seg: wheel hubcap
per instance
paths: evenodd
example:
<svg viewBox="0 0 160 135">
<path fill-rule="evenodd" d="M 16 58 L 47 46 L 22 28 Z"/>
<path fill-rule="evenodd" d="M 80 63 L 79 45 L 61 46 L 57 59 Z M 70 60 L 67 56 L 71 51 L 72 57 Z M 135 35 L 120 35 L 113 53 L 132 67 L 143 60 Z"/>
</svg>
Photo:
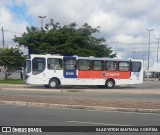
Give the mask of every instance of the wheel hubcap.
<svg viewBox="0 0 160 135">
<path fill-rule="evenodd" d="M 109 81 L 108 83 L 108 87 L 112 87 L 113 86 L 113 82 Z"/>
<path fill-rule="evenodd" d="M 52 81 L 50 84 L 51 87 L 55 87 L 56 86 L 56 82 Z"/>
</svg>

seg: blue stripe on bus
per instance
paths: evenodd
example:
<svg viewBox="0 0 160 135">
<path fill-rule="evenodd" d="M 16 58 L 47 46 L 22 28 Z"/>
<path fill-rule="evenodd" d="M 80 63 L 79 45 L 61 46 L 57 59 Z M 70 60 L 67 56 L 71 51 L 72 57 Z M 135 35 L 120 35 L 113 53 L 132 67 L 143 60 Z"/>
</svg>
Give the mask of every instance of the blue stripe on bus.
<svg viewBox="0 0 160 135">
<path fill-rule="evenodd" d="M 77 78 L 76 71 L 76 69 L 70 70 L 64 69 L 63 74 L 64 78 Z M 76 57 L 69 56 L 65 56 L 64 55 L 63 60 L 76 60 Z"/>
<path fill-rule="evenodd" d="M 64 73 L 63 74 L 65 78 L 77 78 L 76 71 L 77 70 L 64 70 Z"/>
</svg>

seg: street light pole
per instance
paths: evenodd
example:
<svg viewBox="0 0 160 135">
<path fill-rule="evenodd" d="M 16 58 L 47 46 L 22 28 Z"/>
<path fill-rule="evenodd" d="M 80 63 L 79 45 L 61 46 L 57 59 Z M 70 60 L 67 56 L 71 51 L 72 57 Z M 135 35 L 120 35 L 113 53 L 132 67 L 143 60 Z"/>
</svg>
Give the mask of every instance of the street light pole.
<svg viewBox="0 0 160 135">
<path fill-rule="evenodd" d="M 5 48 L 4 41 L 4 30 L 2 26 L 2 42 L 3 48 Z"/>
<path fill-rule="evenodd" d="M 150 53 L 150 32 L 154 30 L 152 29 L 146 29 L 149 33 L 149 38 L 148 51 L 148 65 L 147 69 L 149 70 L 149 65 Z"/>
<path fill-rule="evenodd" d="M 41 28 L 43 28 L 43 19 L 47 17 L 45 16 L 38 16 L 41 20 Z"/>
<path fill-rule="evenodd" d="M 143 67 L 144 67 L 145 55 L 143 53 Z"/>
<path fill-rule="evenodd" d="M 158 59 L 159 47 L 159 42 L 160 38 L 154 38 L 158 40 L 157 51 L 157 61 L 158 63 Z"/>
</svg>

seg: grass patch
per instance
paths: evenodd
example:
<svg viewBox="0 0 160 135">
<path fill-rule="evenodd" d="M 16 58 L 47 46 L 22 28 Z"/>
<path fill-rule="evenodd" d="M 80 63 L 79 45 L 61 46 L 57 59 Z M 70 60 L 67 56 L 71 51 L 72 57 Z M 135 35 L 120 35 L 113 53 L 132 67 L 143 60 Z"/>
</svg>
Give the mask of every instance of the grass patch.
<svg viewBox="0 0 160 135">
<path fill-rule="evenodd" d="M 20 79 L 3 79 L 5 80 L 0 80 L 0 84 L 24 84 L 24 81 Z"/>
</svg>

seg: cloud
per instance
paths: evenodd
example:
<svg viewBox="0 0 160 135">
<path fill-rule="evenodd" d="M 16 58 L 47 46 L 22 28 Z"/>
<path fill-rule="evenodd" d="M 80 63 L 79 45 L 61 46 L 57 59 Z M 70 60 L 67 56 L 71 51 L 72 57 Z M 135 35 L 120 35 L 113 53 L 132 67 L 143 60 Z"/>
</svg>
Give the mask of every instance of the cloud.
<svg viewBox="0 0 160 135">
<path fill-rule="evenodd" d="M 106 13 L 106 12 L 99 11 L 97 12 L 91 16 L 90 16 L 89 20 L 89 24 L 90 24 L 95 27 L 98 26 L 100 26 L 101 27 L 103 32 L 105 31 L 107 33 L 113 33 L 117 31 L 117 30 L 120 26 L 120 23 L 121 25 L 123 19 L 119 18 L 114 12 L 110 12 Z"/>
<path fill-rule="evenodd" d="M 15 7 L 17 7 L 17 5 L 14 5 L 13 1 L 7 1 L 3 2 L 5 1 L 3 1 L 0 6 L 0 27 L 1 31 L 3 26 L 4 31 L 4 36 L 5 46 L 11 47 L 15 47 L 17 45 L 13 42 L 12 38 L 13 39 L 15 35 L 20 36 L 21 34 L 19 33 L 24 33 L 22 32 L 26 31 L 26 27 L 29 23 L 24 19 L 25 17 L 23 16 L 25 13 L 21 15 L 20 16 L 21 11 L 18 11 L 18 9 L 15 10 Z M 0 36 L 0 47 L 2 47 L 2 36 Z M 22 8 L 21 6 L 20 8 Z"/>
<path fill-rule="evenodd" d="M 0 7 L 0 29 L 3 25 L 3 28 L 8 30 L 20 32 L 24 33 L 26 26 L 32 25 L 38 27 L 41 25 L 40 20 L 37 16 L 48 16 L 44 19 L 44 23 L 48 23 L 51 18 L 63 25 L 65 25 L 73 22 L 77 22 L 78 26 L 80 26 L 85 23 L 88 23 L 94 27 L 100 26 L 101 33 L 97 36 L 105 38 L 109 46 L 113 47 L 113 50 L 117 52 L 118 57 L 128 58 L 126 57 L 134 57 L 142 59 L 145 54 L 145 61 L 147 61 L 148 41 L 148 31 L 145 29 L 154 29 L 154 32 L 151 32 L 150 38 L 152 43 L 151 46 L 151 59 L 156 56 L 157 42 L 154 38 L 160 36 L 160 28 L 159 24 L 160 20 L 160 15 L 159 17 L 160 9 L 159 0 L 134 0 L 130 1 L 126 0 L 66 0 L 13 0 L 6 0 L 1 2 Z M 13 33 L 5 32 L 5 38 L 11 41 L 13 37 Z M 145 53 L 139 53 L 143 51 Z M 145 43 L 147 44 L 140 44 Z"/>
</svg>

